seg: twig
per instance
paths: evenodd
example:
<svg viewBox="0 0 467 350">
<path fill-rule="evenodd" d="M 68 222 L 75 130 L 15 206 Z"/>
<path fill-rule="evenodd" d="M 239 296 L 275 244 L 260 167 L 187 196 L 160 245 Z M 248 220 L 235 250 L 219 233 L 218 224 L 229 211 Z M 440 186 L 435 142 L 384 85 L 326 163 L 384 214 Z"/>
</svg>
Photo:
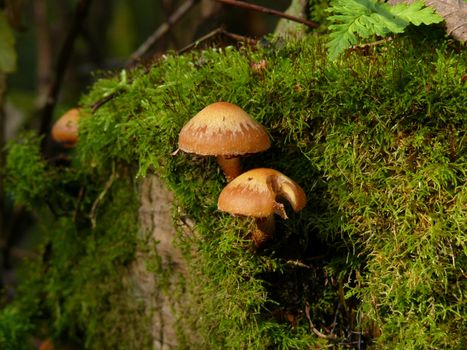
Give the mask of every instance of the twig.
<svg viewBox="0 0 467 350">
<path fill-rule="evenodd" d="M 221 34 L 229 38 L 239 41 L 243 41 L 253 45 L 257 43 L 257 41 L 251 38 L 243 36 L 228 32 L 222 27 L 219 27 L 207 34 L 199 38 L 194 42 L 184 47 L 178 51 L 178 54 L 181 54 L 187 52 L 201 43 Z"/>
<path fill-rule="evenodd" d="M 164 15 L 165 18 L 170 18 L 170 15 L 173 11 L 173 3 L 169 0 L 161 0 L 161 5 Z M 178 47 L 178 41 L 173 30 L 173 23 L 168 22 L 169 27 L 167 33 L 169 38 L 172 42 L 175 47 Z"/>
<path fill-rule="evenodd" d="M 319 28 L 319 23 L 302 18 L 294 16 L 275 10 L 261 6 L 241 1 L 235 0 L 215 0 L 215 1 L 229 5 L 254 11 L 264 13 L 283 18 L 289 19 L 289 20 L 304 24 L 312 28 Z"/>
<path fill-rule="evenodd" d="M 95 102 L 90 106 L 91 108 L 92 113 L 93 113 L 99 108 L 103 105 L 110 101 L 115 97 L 122 93 L 126 90 L 127 84 L 131 84 L 131 81 L 128 81 L 127 74 L 126 70 L 124 68 L 120 73 L 120 80 L 117 87 L 111 92 L 111 91 L 106 92 L 101 99 Z"/>
<path fill-rule="evenodd" d="M 224 35 L 232 39 L 239 41 L 243 41 L 249 44 L 254 45 L 257 43 L 257 40 L 244 36 L 226 31 L 225 30 L 221 33 Z"/>
<path fill-rule="evenodd" d="M 313 323 L 310 316 L 310 306 L 308 302 L 306 302 L 305 307 L 305 314 L 307 319 L 309 323 L 310 328 L 314 334 L 323 339 L 333 340 L 337 338 L 337 337 L 335 334 L 327 335 L 324 334 L 314 327 Z"/>
<path fill-rule="evenodd" d="M 337 320 L 341 306 L 340 301 L 337 305 L 335 312 L 333 321 L 331 325 L 331 334 L 335 333 L 334 332 L 334 330 L 337 325 Z"/>
<path fill-rule="evenodd" d="M 97 209 L 99 205 L 100 204 L 111 187 L 116 176 L 115 168 L 115 164 L 112 164 L 112 171 L 111 175 L 107 181 L 102 192 L 99 195 L 94 202 L 92 206 L 91 211 L 89 215 L 93 230 L 96 226 L 96 215 Z"/>
<path fill-rule="evenodd" d="M 194 47 L 195 47 L 201 43 L 214 37 L 218 35 L 224 31 L 223 27 L 219 27 L 205 35 L 199 38 L 198 39 L 182 48 L 183 49 L 178 50 L 178 54 L 181 54 L 186 52 L 190 50 Z"/>
<path fill-rule="evenodd" d="M 79 208 L 84 196 L 85 190 L 85 186 L 82 185 L 80 188 L 76 205 L 76 207 L 73 214 L 73 222 L 76 222 L 78 216 Z"/>
<path fill-rule="evenodd" d="M 388 37 L 386 38 L 372 42 L 360 44 L 354 45 L 349 48 L 351 49 L 358 49 L 365 48 L 373 46 L 375 46 L 389 42 L 393 40 L 393 37 Z"/>
<path fill-rule="evenodd" d="M 349 312 L 345 299 L 345 295 L 343 286 L 343 282 L 341 278 L 339 278 L 338 283 L 338 294 L 339 302 L 342 308 L 342 313 L 346 320 L 346 323 L 349 324 L 351 323 L 351 315 Z"/>
<path fill-rule="evenodd" d="M 288 265 L 296 266 L 308 269 L 311 269 L 311 266 L 305 264 L 301 261 L 297 259 L 298 260 L 287 260 L 286 263 Z"/>
<path fill-rule="evenodd" d="M 56 104 L 57 98 L 65 72 L 72 54 L 75 41 L 81 29 L 82 24 L 88 12 L 88 10 L 92 0 L 80 0 L 77 4 L 72 23 L 58 57 L 56 70 L 47 95 L 47 99 L 42 110 L 42 117 L 40 127 L 40 134 L 46 134 L 50 126 L 54 109 Z"/>
<path fill-rule="evenodd" d="M 163 24 L 159 26 L 153 34 L 149 37 L 146 40 L 130 57 L 124 67 L 129 67 L 141 59 L 143 55 L 149 51 L 159 39 L 169 31 L 171 27 L 183 17 L 199 0 L 186 0 Z"/>
<path fill-rule="evenodd" d="M 91 110 L 93 113 L 103 105 L 110 101 L 115 97 L 123 91 L 121 90 L 117 90 L 104 97 L 91 105 Z"/>
</svg>

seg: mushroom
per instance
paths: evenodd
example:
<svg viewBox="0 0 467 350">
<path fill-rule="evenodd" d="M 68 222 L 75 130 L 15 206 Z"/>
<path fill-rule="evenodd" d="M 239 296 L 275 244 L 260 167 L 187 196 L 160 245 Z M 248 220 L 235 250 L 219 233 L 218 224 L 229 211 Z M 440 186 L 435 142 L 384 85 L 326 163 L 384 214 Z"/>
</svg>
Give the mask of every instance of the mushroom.
<svg viewBox="0 0 467 350">
<path fill-rule="evenodd" d="M 218 199 L 218 209 L 225 212 L 235 215 L 254 217 L 256 220 L 257 229 L 252 233 L 253 242 L 258 247 L 272 235 L 275 229 L 274 214 L 278 215 L 284 219 L 288 218 L 282 203 L 275 200 L 281 198 L 286 199 L 291 205 L 293 210 L 296 212 L 300 211 L 306 204 L 306 195 L 302 188 L 294 181 L 277 170 L 266 168 L 258 168 L 246 172 L 237 177 L 224 188 Z"/>
<path fill-rule="evenodd" d="M 51 131 L 52 139 L 57 142 L 62 144 L 68 148 L 74 146 L 78 140 L 78 131 L 79 127 L 78 125 L 80 112 L 78 108 L 74 108 L 69 110 L 59 118 L 53 126 Z"/>
<path fill-rule="evenodd" d="M 180 132 L 179 137 L 179 149 L 185 152 L 205 156 L 216 156 L 219 165 L 223 171 L 228 181 L 231 181 L 241 173 L 241 167 L 239 157 L 267 150 L 270 146 L 270 140 L 265 128 L 241 108 L 233 104 L 226 102 L 217 102 L 207 106 L 199 112 L 189 121 L 184 126 Z"/>
</svg>

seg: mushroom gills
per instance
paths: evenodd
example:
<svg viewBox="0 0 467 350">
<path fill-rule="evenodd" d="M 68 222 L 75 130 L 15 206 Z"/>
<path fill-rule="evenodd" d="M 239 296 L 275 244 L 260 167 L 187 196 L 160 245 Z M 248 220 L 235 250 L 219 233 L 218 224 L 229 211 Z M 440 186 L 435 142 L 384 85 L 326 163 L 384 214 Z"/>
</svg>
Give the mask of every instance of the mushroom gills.
<svg viewBox="0 0 467 350">
<path fill-rule="evenodd" d="M 218 200 L 218 208 L 222 211 L 228 212 L 234 215 L 251 216 L 256 218 L 256 227 L 251 234 L 256 247 L 259 247 L 273 235 L 275 230 L 274 215 L 278 214 L 283 220 L 288 218 L 285 208 L 284 202 L 289 202 L 295 212 L 300 211 L 305 205 L 307 200 L 306 195 L 302 188 L 292 180 L 283 174 L 276 170 L 268 168 L 256 168 L 248 171 L 240 175 L 227 185 L 220 194 Z"/>
<path fill-rule="evenodd" d="M 300 211 L 305 206 L 306 202 L 306 196 L 303 190 L 298 186 L 292 182 L 284 175 L 280 174 L 276 175 L 272 175 L 268 176 L 267 181 L 268 185 L 272 188 L 273 192 L 276 193 L 276 198 L 283 198 L 289 202 L 295 212 Z M 276 201 L 274 208 L 276 214 L 280 216 L 284 219 L 288 218 L 284 208 L 284 205 Z"/>
</svg>

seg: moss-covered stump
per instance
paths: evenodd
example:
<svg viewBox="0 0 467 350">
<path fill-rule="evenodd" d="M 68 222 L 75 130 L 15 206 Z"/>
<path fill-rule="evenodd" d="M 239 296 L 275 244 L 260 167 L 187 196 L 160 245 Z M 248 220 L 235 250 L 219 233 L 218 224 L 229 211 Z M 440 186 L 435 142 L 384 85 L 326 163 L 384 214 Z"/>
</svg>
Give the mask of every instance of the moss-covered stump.
<svg viewBox="0 0 467 350">
<path fill-rule="evenodd" d="M 466 161 L 467 97 L 465 85 L 466 51 L 455 43 L 435 36 L 407 36 L 384 44 L 353 51 L 337 62 L 328 62 L 323 43 L 314 37 L 297 42 L 272 44 L 257 50 L 227 48 L 167 56 L 153 66 L 99 80 L 83 98 L 80 142 L 65 171 L 40 161 L 29 142 L 10 146 L 9 165 L 10 188 L 19 200 L 38 203 L 54 184 L 48 203 L 62 203 L 57 218 L 46 207 L 40 210 L 47 214 L 42 258 L 28 279 L 29 286 L 0 318 L 19 313 L 21 297 L 32 305 L 25 317 L 30 324 L 17 332 L 51 336 L 58 341 L 69 338 L 89 349 L 142 349 L 174 344 L 179 348 L 202 349 L 309 349 L 331 346 L 338 348 L 415 349 L 462 349 L 466 343 L 466 284 L 467 180 Z M 228 101 L 239 105 L 269 129 L 274 146 L 264 153 L 243 159 L 244 168 L 271 167 L 283 172 L 303 187 L 310 202 L 298 215 L 286 207 L 290 219 L 277 221 L 277 234 L 259 250 L 253 249 L 249 236 L 254 220 L 232 217 L 217 210 L 217 197 L 226 183 L 214 160 L 185 154 L 171 155 L 177 147 L 178 133 L 184 123 L 205 106 L 216 101 Z M 165 238 L 149 233 L 157 224 L 141 215 L 151 203 L 140 206 L 138 199 L 150 192 L 155 173 L 173 195 L 174 256 L 168 259 Z M 170 325 L 170 333 L 153 334 L 165 322 Z M 143 268 L 153 273 L 126 282 Z M 251 64 L 263 60 L 260 70 L 251 68 Z M 0 327 L 0 345 L 6 331 Z M 156 316 L 165 310 L 167 318 Z"/>
</svg>

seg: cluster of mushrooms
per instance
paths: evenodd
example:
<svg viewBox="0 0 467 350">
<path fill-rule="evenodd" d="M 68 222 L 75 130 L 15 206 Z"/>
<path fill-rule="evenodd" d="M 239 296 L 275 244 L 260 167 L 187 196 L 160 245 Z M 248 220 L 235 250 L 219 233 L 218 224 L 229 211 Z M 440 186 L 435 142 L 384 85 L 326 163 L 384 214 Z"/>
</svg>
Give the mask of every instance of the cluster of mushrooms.
<svg viewBox="0 0 467 350">
<path fill-rule="evenodd" d="M 284 199 L 288 201 L 295 212 L 299 211 L 305 206 L 307 199 L 304 191 L 299 185 L 287 176 L 276 170 L 268 168 L 257 168 L 242 173 L 240 161 L 240 157 L 250 155 L 267 150 L 270 146 L 270 140 L 266 129 L 241 108 L 228 102 L 216 102 L 206 107 L 185 124 L 179 135 L 179 149 L 185 152 L 203 156 L 216 156 L 218 164 L 224 173 L 228 183 L 219 195 L 218 202 L 218 209 L 236 216 L 254 217 L 256 222 L 256 228 L 252 233 L 252 240 L 256 247 L 260 247 L 267 239 L 273 235 L 275 228 L 274 213 L 284 219 L 288 219 L 284 206 L 279 200 Z"/>
<path fill-rule="evenodd" d="M 269 136 L 265 128 L 241 108 L 228 102 L 217 102 L 207 106 L 192 118 L 182 129 L 179 135 L 179 149 L 185 152 L 203 156 L 215 156 L 228 182 L 218 198 L 218 209 L 236 216 L 254 217 L 256 222 L 256 228 L 252 233 L 252 239 L 256 247 L 260 247 L 265 241 L 273 235 L 275 228 L 274 214 L 278 215 L 283 219 L 288 219 L 284 206 L 280 201 L 284 199 L 288 201 L 295 212 L 300 211 L 306 204 L 307 199 L 304 191 L 299 185 L 287 176 L 276 170 L 268 168 L 257 168 L 242 173 L 240 157 L 255 154 L 269 149 L 271 145 Z M 73 108 L 65 113 L 54 125 L 51 132 L 53 140 L 67 147 L 73 147 L 78 139 L 79 108 Z"/>
</svg>

